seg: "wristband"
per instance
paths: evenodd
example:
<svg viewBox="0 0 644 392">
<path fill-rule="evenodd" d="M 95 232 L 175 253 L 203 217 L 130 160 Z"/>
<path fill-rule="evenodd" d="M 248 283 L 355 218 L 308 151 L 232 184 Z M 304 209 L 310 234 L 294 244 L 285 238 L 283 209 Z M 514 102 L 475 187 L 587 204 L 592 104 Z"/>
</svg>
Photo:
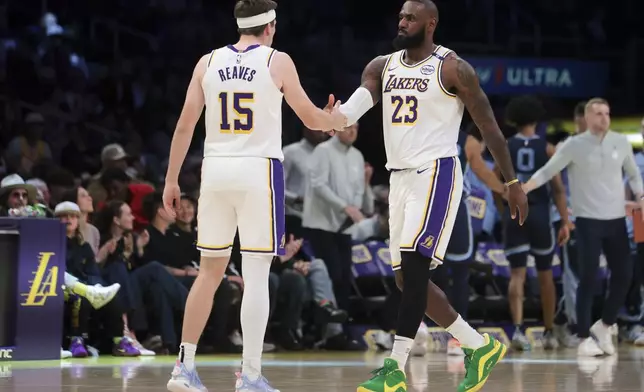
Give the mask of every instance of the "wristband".
<svg viewBox="0 0 644 392">
<path fill-rule="evenodd" d="M 506 187 L 510 187 L 509 186 L 519 182 L 519 180 L 518 179 L 514 179 L 510 181 L 509 181 L 504 184 Z"/>
</svg>

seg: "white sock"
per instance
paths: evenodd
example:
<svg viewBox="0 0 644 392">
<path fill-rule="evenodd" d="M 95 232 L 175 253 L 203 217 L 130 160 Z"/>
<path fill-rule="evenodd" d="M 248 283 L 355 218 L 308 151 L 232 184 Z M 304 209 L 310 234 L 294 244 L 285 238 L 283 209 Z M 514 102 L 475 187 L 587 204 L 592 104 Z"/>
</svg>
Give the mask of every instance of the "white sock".
<svg viewBox="0 0 644 392">
<path fill-rule="evenodd" d="M 188 369 L 186 370 L 192 371 L 195 367 L 194 359 L 195 357 L 197 346 L 196 344 L 182 342 L 180 345 L 179 360 Z"/>
<path fill-rule="evenodd" d="M 406 363 L 414 341 L 413 339 L 396 335 L 395 338 L 390 358 L 396 360 L 399 366 L 399 369 L 404 371 Z"/>
<path fill-rule="evenodd" d="M 242 254 L 242 274 L 244 282 L 244 291 L 241 306 L 241 323 L 243 339 L 242 373 L 252 381 L 258 379 L 261 374 L 261 359 L 265 333 L 268 321 L 270 308 L 269 295 L 269 276 L 272 259 L 271 255 Z"/>
<path fill-rule="evenodd" d="M 448 332 L 456 339 L 460 342 L 461 346 L 475 350 L 481 347 L 485 344 L 485 338 L 479 333 L 475 330 L 465 321 L 464 321 L 459 314 L 457 318 L 453 324 L 446 328 L 447 332 Z"/>
</svg>

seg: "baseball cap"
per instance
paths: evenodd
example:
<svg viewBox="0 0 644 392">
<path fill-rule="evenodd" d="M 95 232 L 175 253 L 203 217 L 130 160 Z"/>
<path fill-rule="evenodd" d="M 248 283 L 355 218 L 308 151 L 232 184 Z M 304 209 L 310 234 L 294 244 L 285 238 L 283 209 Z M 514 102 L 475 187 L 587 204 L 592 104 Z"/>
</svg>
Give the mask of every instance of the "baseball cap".
<svg viewBox="0 0 644 392">
<path fill-rule="evenodd" d="M 114 161 L 124 159 L 128 156 L 124 149 L 121 145 L 117 143 L 113 143 L 105 146 L 102 151 L 101 155 L 101 159 L 103 162 L 108 161 Z"/>
<path fill-rule="evenodd" d="M 54 212 L 54 215 L 57 216 L 65 214 L 69 214 L 80 215 L 81 213 L 79 206 L 75 203 L 69 201 L 65 201 L 60 203 L 56 205 Z"/>
</svg>

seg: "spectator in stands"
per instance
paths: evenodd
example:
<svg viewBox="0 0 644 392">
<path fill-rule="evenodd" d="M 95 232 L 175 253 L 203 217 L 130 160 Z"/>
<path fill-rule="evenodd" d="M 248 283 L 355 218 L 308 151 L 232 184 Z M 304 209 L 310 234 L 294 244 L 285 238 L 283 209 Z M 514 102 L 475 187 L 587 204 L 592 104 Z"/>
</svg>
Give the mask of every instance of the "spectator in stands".
<svg viewBox="0 0 644 392">
<path fill-rule="evenodd" d="M 90 142 L 92 135 L 90 130 L 82 128 L 82 124 L 71 124 L 68 128 L 68 137 L 69 141 L 65 147 L 61 150 L 61 164 L 76 176 L 81 177 L 90 173 L 94 173 L 100 169 L 100 149 L 96 149 L 94 145 Z M 95 181 L 96 185 L 100 185 L 98 181 Z"/>
<path fill-rule="evenodd" d="M 274 320 L 278 325 L 276 329 L 276 343 L 286 350 L 293 351 L 299 351 L 304 349 L 301 339 L 301 335 L 299 331 L 301 317 L 304 306 L 306 302 L 305 297 L 307 290 L 306 278 L 292 269 L 283 268 L 270 274 L 279 278 L 273 282 L 277 289 L 276 296 L 272 299 L 276 302 L 273 322 Z M 288 262 L 291 260 L 281 255 L 273 266 Z"/>
<path fill-rule="evenodd" d="M 132 232 L 134 219 L 131 208 L 121 200 L 115 200 L 108 203 L 99 213 L 95 222 L 101 235 L 101 247 L 109 244 L 111 252 L 103 264 L 103 278 L 110 283 L 120 283 L 122 287 L 119 298 L 125 304 L 127 336 L 135 339 L 135 347 L 141 350 L 143 346 L 136 340 L 135 332 L 144 332 L 150 325 L 150 336 L 145 346 L 152 347 L 159 334 L 167 351 L 176 352 L 177 338 L 174 315 L 184 312 L 187 296 L 187 290 L 169 274 L 159 262 L 142 263 L 146 246 L 149 240 L 149 234 L 145 230 L 139 236 Z M 157 323 L 148 323 L 148 317 L 156 319 Z"/>
<path fill-rule="evenodd" d="M 26 183 L 20 175 L 16 174 L 12 174 L 3 178 L 0 184 L 0 205 L 2 208 L 2 212 L 0 215 L 7 216 L 10 209 L 15 209 L 27 206 L 33 204 L 36 200 L 37 195 L 36 188 Z"/>
<path fill-rule="evenodd" d="M 120 200 L 125 202 L 130 206 L 134 219 L 134 230 L 138 232 L 149 224 L 148 218 L 146 219 L 142 209 L 143 200 L 146 195 L 154 192 L 154 188 L 147 184 L 132 182 L 130 178 L 123 169 L 114 167 L 106 170 L 102 173 L 100 182 L 102 186 L 107 192 L 107 199 L 104 201 Z M 98 209 L 100 210 L 105 203 L 99 203 Z"/>
<path fill-rule="evenodd" d="M 62 202 L 56 206 L 54 213 L 66 225 L 67 239 L 66 268 L 67 272 L 75 276 L 82 282 L 88 285 L 105 284 L 101 277 L 90 245 L 85 241 L 81 232 L 79 223 L 81 211 L 78 205 L 72 202 Z M 70 346 L 69 350 L 74 357 L 87 357 L 88 353 L 85 342 L 89 335 L 89 320 L 93 309 L 88 300 L 78 296 L 69 295 L 67 302 L 71 310 Z M 117 356 L 139 356 L 141 352 L 133 346 L 131 339 L 123 336 L 124 327 L 120 309 L 117 301 L 111 301 L 101 308 L 97 313 L 112 344 L 112 355 Z M 97 336 L 93 340 L 99 340 Z"/>
<path fill-rule="evenodd" d="M 177 237 L 177 251 L 179 254 L 186 255 L 186 259 L 191 260 L 192 265 L 196 267 L 200 260 L 200 253 L 196 248 L 197 235 L 196 228 L 196 219 L 197 201 L 188 194 L 182 192 L 181 199 L 181 209 L 179 210 L 174 224 L 170 225 L 169 230 L 173 235 Z"/>
<path fill-rule="evenodd" d="M 367 218 L 360 222 L 356 223 L 345 231 L 345 233 L 350 234 L 354 242 L 363 242 L 376 239 L 379 240 L 384 241 L 389 239 L 389 212 L 388 203 L 378 202 L 375 205 L 376 214 L 374 216 Z"/>
<path fill-rule="evenodd" d="M 329 350 L 340 350 L 347 351 L 360 350 L 360 345 L 347 337 L 344 333 L 342 325 L 348 318 L 347 312 L 336 307 L 336 299 L 333 290 L 333 286 L 324 261 L 320 259 L 309 259 L 301 252 L 302 240 L 297 240 L 291 235 L 286 247 L 286 255 L 279 257 L 272 270 L 280 275 L 279 286 L 282 290 L 286 281 L 292 290 L 289 294 L 281 290 L 279 300 L 286 301 L 290 306 L 289 316 L 282 315 L 282 330 L 280 343 L 285 347 L 295 344 L 296 349 L 299 345 L 297 334 L 292 326 L 296 319 L 298 323 L 301 317 L 302 305 L 312 301 L 316 324 L 325 326 L 322 338 L 326 341 L 323 347 Z M 296 302 L 291 296 L 303 288 L 304 292 L 302 297 L 298 297 L 301 301 Z"/>
<path fill-rule="evenodd" d="M 62 201 L 62 195 L 71 188 L 77 185 L 73 174 L 64 168 L 56 167 L 44 169 L 43 177 L 49 188 L 50 194 L 49 206 L 54 206 Z"/>
<path fill-rule="evenodd" d="M 49 188 L 46 183 L 42 180 L 38 178 L 32 178 L 28 180 L 27 179 L 26 183 L 35 187 L 37 191 L 37 201 L 47 206 L 50 206 L 50 202 L 51 196 L 49 190 Z"/>
<path fill-rule="evenodd" d="M 101 180 L 103 174 L 110 169 L 119 169 L 125 172 L 127 168 L 127 160 L 128 156 L 123 147 L 119 144 L 115 143 L 104 146 L 101 153 L 101 170 L 93 176 L 91 181 L 88 186 L 88 190 L 93 199 L 95 204 L 97 205 L 108 200 L 108 192 Z"/>
<path fill-rule="evenodd" d="M 79 220 L 79 226 L 84 239 L 92 248 L 96 256 L 96 261 L 100 264 L 107 258 L 110 252 L 110 244 L 99 249 L 100 239 L 100 234 L 97 228 L 89 222 L 89 215 L 94 212 L 93 203 L 92 199 L 87 190 L 80 186 L 76 186 L 63 194 L 62 199 L 66 201 L 74 202 L 80 207 L 81 213 Z"/>
<path fill-rule="evenodd" d="M 303 126 L 302 134 L 303 136 L 300 141 L 283 147 L 284 161 L 284 165 L 286 206 L 286 225 L 288 233 L 301 237 L 301 223 L 304 197 L 306 192 L 306 178 L 308 171 L 309 161 L 316 146 L 329 138 L 325 133 L 311 130 Z"/>
<path fill-rule="evenodd" d="M 365 214 L 372 215 L 374 208 L 374 195 L 368 183 L 370 179 L 365 172 L 365 163 L 361 152 L 352 146 L 358 135 L 358 124 L 354 124 L 330 139 L 318 145 L 312 155 L 307 182 L 302 224 L 307 230 L 306 238 L 310 241 L 315 256 L 324 260 L 332 280 L 339 308 L 348 309 L 352 278 L 352 245 L 351 236 L 343 233 L 348 227 L 365 219 Z"/>
<path fill-rule="evenodd" d="M 22 134 L 16 137 L 10 141 L 5 151 L 7 163 L 11 170 L 14 170 L 22 175 L 26 175 L 30 173 L 34 165 L 40 161 L 52 159 L 52 153 L 48 144 L 41 138 L 44 130 L 44 117 L 39 113 L 32 112 L 27 115 L 24 121 L 24 128 Z"/>
<path fill-rule="evenodd" d="M 155 262 L 163 264 L 169 273 L 189 290 L 199 273 L 198 265 L 192 264 L 196 262 L 192 257 L 195 252 L 182 253 L 182 242 L 179 234 L 169 229 L 174 222 L 173 218 L 169 216 L 163 205 L 162 193 L 157 191 L 145 196 L 143 203 L 143 211 L 146 218 L 150 221 L 150 225 L 146 228 L 150 239 L 144 250 L 141 260 L 142 265 Z M 215 293 L 213 308 L 209 322 L 214 346 L 217 351 L 226 352 L 241 352 L 241 347 L 233 346 L 229 338 L 228 321 L 233 301 L 233 289 L 228 281 L 224 280 Z M 196 249 L 193 241 L 192 247 Z"/>
</svg>

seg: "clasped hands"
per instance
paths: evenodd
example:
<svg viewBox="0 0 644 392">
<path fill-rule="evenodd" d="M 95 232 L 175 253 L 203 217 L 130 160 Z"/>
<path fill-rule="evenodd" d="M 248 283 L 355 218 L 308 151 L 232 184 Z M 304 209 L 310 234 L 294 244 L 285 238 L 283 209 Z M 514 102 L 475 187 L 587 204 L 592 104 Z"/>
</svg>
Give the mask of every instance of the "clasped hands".
<svg viewBox="0 0 644 392">
<path fill-rule="evenodd" d="M 329 94 L 327 105 L 322 109 L 326 112 L 330 113 L 333 117 L 333 129 L 327 132 L 331 136 L 335 134 L 336 131 L 340 132 L 344 130 L 347 125 L 347 117 L 341 113 L 339 109 L 341 104 L 341 100 L 335 101 L 334 94 Z"/>
</svg>

